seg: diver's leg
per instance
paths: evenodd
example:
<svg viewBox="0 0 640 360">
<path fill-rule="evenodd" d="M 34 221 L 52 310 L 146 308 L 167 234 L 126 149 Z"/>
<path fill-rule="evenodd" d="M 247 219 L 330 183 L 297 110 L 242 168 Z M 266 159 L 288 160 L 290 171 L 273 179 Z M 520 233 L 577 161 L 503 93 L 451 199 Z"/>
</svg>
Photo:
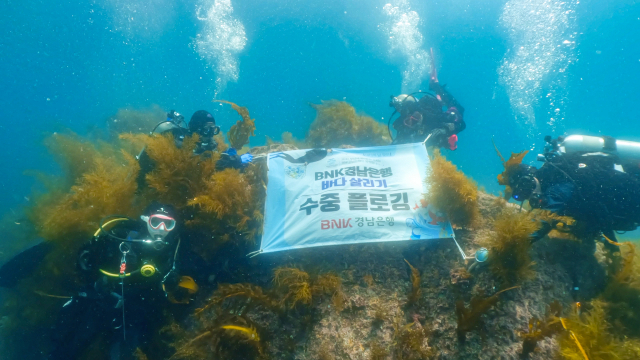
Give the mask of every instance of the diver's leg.
<svg viewBox="0 0 640 360">
<path fill-rule="evenodd" d="M 97 305 L 93 300 L 81 297 L 74 297 L 66 303 L 61 311 L 57 322 L 53 329 L 53 338 L 55 345 L 54 349 L 49 356 L 49 359 L 54 360 L 63 359 L 65 360 L 77 358 L 80 353 L 87 347 L 94 338 L 103 328 L 101 321 L 100 310 Z"/>
</svg>

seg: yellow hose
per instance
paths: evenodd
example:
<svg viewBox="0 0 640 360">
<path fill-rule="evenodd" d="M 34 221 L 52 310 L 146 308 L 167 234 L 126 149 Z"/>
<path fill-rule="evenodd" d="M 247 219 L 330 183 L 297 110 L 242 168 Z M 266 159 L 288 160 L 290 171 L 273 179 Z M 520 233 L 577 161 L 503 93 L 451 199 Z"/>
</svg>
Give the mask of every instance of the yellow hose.
<svg viewBox="0 0 640 360">
<path fill-rule="evenodd" d="M 99 271 L 103 274 L 107 276 L 114 277 L 119 277 L 123 276 L 126 277 L 131 275 L 131 273 L 127 273 L 120 275 L 122 274 L 116 274 L 108 272 L 102 269 L 99 269 Z"/>
<path fill-rule="evenodd" d="M 111 220 L 107 222 L 103 225 L 97 229 L 97 230 L 94 234 L 94 236 L 98 236 L 101 231 L 108 225 L 114 222 L 126 220 L 129 220 L 126 218 L 117 218 L 112 220 Z"/>
</svg>

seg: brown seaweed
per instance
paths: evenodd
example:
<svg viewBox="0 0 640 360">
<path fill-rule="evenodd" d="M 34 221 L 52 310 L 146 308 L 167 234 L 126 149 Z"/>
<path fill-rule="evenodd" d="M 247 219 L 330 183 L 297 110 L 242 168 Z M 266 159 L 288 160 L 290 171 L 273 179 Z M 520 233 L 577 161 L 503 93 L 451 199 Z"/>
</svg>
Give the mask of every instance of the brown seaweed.
<svg viewBox="0 0 640 360">
<path fill-rule="evenodd" d="M 640 340 L 620 337 L 613 335 L 611 325 L 606 319 L 606 303 L 599 300 L 595 300 L 590 303 L 590 310 L 580 313 L 576 307 L 567 319 L 563 319 L 564 325 L 567 330 L 563 335 L 559 337 L 560 353 L 564 359 L 571 360 L 597 359 L 608 360 L 620 359 L 625 360 L 640 359 Z"/>
<path fill-rule="evenodd" d="M 523 339 L 523 343 L 521 357 L 523 359 L 528 359 L 530 354 L 534 352 L 537 346 L 537 343 L 545 338 L 553 336 L 563 330 L 563 326 L 560 317 L 562 310 L 562 305 L 556 300 L 548 306 L 545 316 L 542 320 L 532 317 L 529 321 L 528 332 L 520 334 Z"/>
<path fill-rule="evenodd" d="M 315 119 L 311 125 L 307 136 L 304 142 L 311 147 L 324 147 L 329 148 L 343 145 L 362 146 L 368 146 L 385 145 L 391 142 L 387 128 L 369 116 L 357 114 L 356 110 L 348 102 L 333 100 L 324 101 L 320 104 L 309 104 L 316 110 L 317 114 Z"/>
<path fill-rule="evenodd" d="M 533 263 L 531 259 L 530 252 L 531 246 L 530 235 L 536 231 L 539 227 L 539 223 L 533 220 L 529 212 L 517 212 L 510 209 L 505 209 L 495 220 L 493 226 L 494 233 L 482 241 L 483 245 L 489 248 L 489 257 L 488 264 L 491 271 L 507 286 L 509 286 L 531 278 L 534 274 L 532 267 Z"/>
<path fill-rule="evenodd" d="M 520 287 L 516 286 L 499 291 L 490 297 L 485 297 L 481 294 L 472 297 L 470 304 L 470 308 L 466 308 L 463 300 L 458 300 L 456 303 L 457 329 L 456 329 L 459 341 L 463 342 L 465 341 L 466 333 L 474 330 L 481 329 L 482 325 L 482 316 L 499 301 L 499 296 L 501 293 Z"/>
<path fill-rule="evenodd" d="M 416 302 L 420 299 L 421 295 L 421 290 L 420 285 L 421 283 L 420 272 L 415 268 L 405 259 L 404 261 L 407 263 L 410 268 L 411 272 L 411 282 L 412 284 L 411 291 L 408 297 L 408 302 L 411 304 Z"/>
<path fill-rule="evenodd" d="M 498 183 L 505 186 L 504 199 L 511 199 L 512 190 L 509 184 L 509 178 L 519 166 L 529 151 L 525 150 L 519 153 L 512 153 L 509 159 L 505 161 L 505 159 L 498 149 L 492 137 L 492 142 L 496 151 L 502 162 L 504 167 L 504 171 L 497 176 Z"/>
<path fill-rule="evenodd" d="M 480 217 L 478 202 L 478 188 L 476 184 L 463 173 L 457 169 L 455 165 L 448 161 L 436 150 L 431 161 L 431 166 L 426 181 L 429 191 L 425 196 L 425 200 L 436 208 L 444 212 L 452 223 L 461 227 L 472 227 L 476 225 Z"/>
<path fill-rule="evenodd" d="M 212 100 L 215 102 L 225 103 L 231 105 L 234 110 L 241 116 L 242 120 L 238 120 L 230 129 L 227 135 L 229 142 L 233 148 L 239 150 L 249 143 L 249 137 L 254 136 L 255 128 L 255 120 L 251 119 L 247 108 L 236 105 L 238 104 L 223 100 Z"/>
</svg>

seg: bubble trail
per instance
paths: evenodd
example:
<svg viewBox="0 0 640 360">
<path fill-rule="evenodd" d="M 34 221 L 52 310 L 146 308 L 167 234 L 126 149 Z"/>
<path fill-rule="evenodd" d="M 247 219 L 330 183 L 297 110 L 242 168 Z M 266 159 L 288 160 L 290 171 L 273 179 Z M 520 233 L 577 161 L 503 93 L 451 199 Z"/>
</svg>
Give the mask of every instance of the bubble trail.
<svg viewBox="0 0 640 360">
<path fill-rule="evenodd" d="M 507 90 L 511 106 L 519 123 L 528 129 L 530 137 L 536 136 L 537 130 L 535 111 L 541 99 L 546 98 L 548 102 L 547 123 L 553 131 L 564 119 L 564 106 L 566 99 L 567 67 L 576 60 L 575 47 L 575 10 L 578 0 L 561 1 L 547 0 L 509 0 L 505 5 L 500 21 L 508 30 L 511 47 L 505 55 L 498 70 L 500 82 Z"/>
<path fill-rule="evenodd" d="M 417 91 L 424 79 L 428 78 L 431 66 L 429 54 L 422 48 L 423 40 L 423 36 L 418 27 L 420 22 L 420 18 L 417 12 L 411 10 L 408 1 L 404 0 L 394 1 L 395 5 L 388 3 L 382 9 L 389 19 L 387 23 L 383 24 L 382 28 L 388 38 L 391 53 L 400 55 L 406 59 L 406 64 L 403 72 L 402 93 L 409 93 Z"/>
<path fill-rule="evenodd" d="M 197 54 L 211 66 L 216 73 L 215 90 L 214 97 L 224 91 L 229 81 L 236 82 L 239 77 L 238 55 L 245 47 L 247 40 L 243 24 L 237 19 L 232 16 L 233 8 L 230 0 L 206 0 L 200 5 L 196 6 L 196 14 L 201 23 L 201 32 L 197 35 L 193 45 Z"/>
</svg>

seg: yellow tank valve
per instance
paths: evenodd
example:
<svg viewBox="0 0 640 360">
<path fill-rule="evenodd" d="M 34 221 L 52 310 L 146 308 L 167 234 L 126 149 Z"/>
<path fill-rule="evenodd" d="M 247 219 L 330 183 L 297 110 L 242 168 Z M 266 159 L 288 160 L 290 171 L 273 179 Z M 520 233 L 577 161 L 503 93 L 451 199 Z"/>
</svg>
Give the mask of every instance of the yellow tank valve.
<svg viewBox="0 0 640 360">
<path fill-rule="evenodd" d="M 142 266 L 140 270 L 142 276 L 146 277 L 150 277 L 154 275 L 156 271 L 156 269 L 153 265 L 149 264 L 146 264 Z"/>
</svg>

